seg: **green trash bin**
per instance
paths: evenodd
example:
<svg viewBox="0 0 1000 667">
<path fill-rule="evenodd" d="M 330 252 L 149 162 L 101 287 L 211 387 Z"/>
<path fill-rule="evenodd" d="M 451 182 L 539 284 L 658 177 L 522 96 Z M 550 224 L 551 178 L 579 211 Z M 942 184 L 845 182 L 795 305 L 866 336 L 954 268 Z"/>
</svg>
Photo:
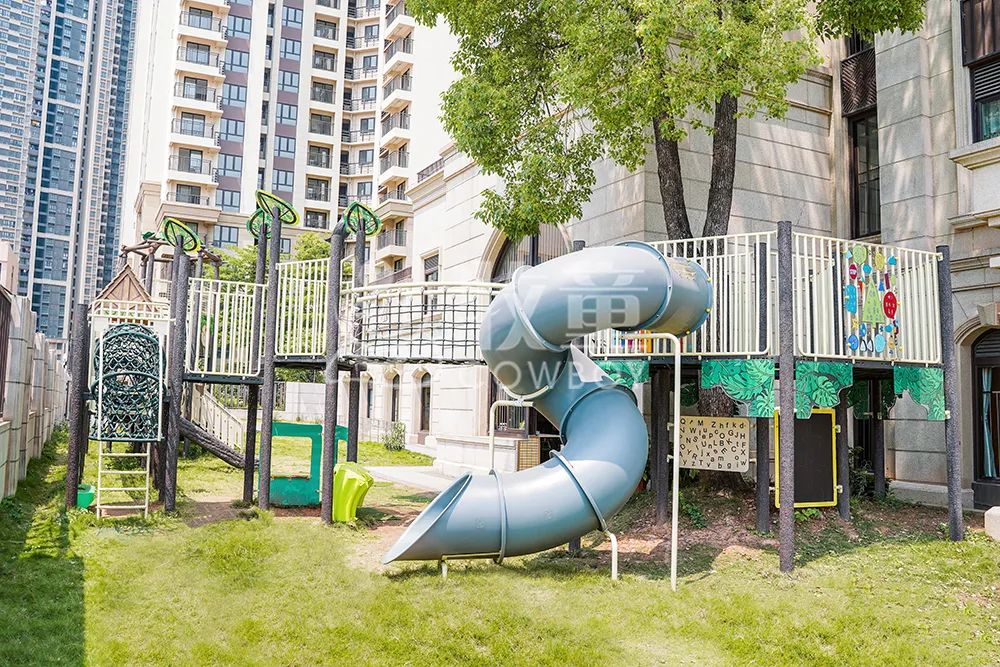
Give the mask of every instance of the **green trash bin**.
<svg viewBox="0 0 1000 667">
<path fill-rule="evenodd" d="M 356 511 L 363 501 L 367 492 L 374 482 L 374 478 L 359 464 L 351 462 L 344 462 L 336 465 L 334 473 L 334 502 L 333 517 L 336 522 L 353 522 L 356 518 Z"/>
</svg>

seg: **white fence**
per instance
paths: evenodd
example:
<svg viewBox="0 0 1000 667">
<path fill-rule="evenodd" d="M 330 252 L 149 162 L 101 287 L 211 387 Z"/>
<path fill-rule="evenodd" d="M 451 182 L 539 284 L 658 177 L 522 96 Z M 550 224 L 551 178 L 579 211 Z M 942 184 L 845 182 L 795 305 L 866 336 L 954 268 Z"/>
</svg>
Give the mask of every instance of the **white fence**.
<svg viewBox="0 0 1000 667">
<path fill-rule="evenodd" d="M 223 442 L 239 451 L 243 451 L 246 440 L 246 423 L 212 395 L 209 385 L 193 384 L 189 387 L 193 394 L 191 420 Z"/>
<path fill-rule="evenodd" d="M 190 373 L 208 376 L 227 376 L 246 377 L 255 376 L 259 373 L 262 348 L 262 339 L 254 350 L 252 324 L 255 304 L 263 304 L 265 285 L 207 279 L 190 279 L 190 286 L 187 319 L 188 344 L 185 368 Z"/>
<path fill-rule="evenodd" d="M 0 349 L 0 354 L 5 355 L 6 374 L 2 395 L 2 416 L 0 420 L 0 498 L 15 494 L 18 483 L 26 476 L 28 461 L 38 456 L 55 427 L 65 421 L 66 391 L 68 378 L 62 356 L 43 334 L 35 333 L 36 316 L 31 310 L 30 298 L 12 296 L 4 290 L 0 290 L 0 339 L 5 339 L 7 349 Z"/>
</svg>

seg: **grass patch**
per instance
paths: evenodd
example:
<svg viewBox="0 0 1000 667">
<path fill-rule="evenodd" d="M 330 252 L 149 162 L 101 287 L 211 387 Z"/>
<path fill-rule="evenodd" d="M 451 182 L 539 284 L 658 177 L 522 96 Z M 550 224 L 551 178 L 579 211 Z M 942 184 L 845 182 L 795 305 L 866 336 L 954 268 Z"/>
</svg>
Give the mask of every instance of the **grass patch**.
<svg viewBox="0 0 1000 667">
<path fill-rule="evenodd" d="M 1000 546 L 977 534 L 961 543 L 946 542 L 936 531 L 885 526 L 903 510 L 862 503 L 852 525 L 820 519 L 799 525 L 799 566 L 791 576 L 778 574 L 777 555 L 769 550 L 729 550 L 696 541 L 682 549 L 679 592 L 670 592 L 666 563 L 623 553 L 621 582 L 609 582 L 606 564 L 591 545 L 584 558 L 569 558 L 561 551 L 507 560 L 502 567 L 483 561 L 453 562 L 449 579 L 442 582 L 432 564 L 400 564 L 380 572 L 375 563 L 384 546 L 381 531 L 322 526 L 315 518 L 275 518 L 265 513 L 193 528 L 156 514 L 148 521 L 96 521 L 86 512 L 62 512 L 62 434 L 31 465 L 16 497 L 0 505 L 0 664 L 384 664 L 388 665 L 519 664 L 994 664 L 1000 659 Z M 411 511 L 429 497 L 379 482 L 368 494 L 373 504 Z M 192 485 L 224 486 L 225 475 L 199 458 L 182 462 L 179 483 L 183 493 Z M 690 493 L 708 527 L 698 530 L 686 516 L 681 534 L 712 530 L 726 522 L 719 509 L 734 502 Z M 613 522 L 617 531 L 638 530 L 651 508 L 648 494 L 638 497 Z"/>
</svg>

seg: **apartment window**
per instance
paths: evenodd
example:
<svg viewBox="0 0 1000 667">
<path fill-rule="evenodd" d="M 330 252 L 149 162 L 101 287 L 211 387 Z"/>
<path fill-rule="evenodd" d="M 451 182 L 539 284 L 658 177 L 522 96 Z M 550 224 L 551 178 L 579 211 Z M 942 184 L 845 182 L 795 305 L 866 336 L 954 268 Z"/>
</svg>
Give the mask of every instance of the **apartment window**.
<svg viewBox="0 0 1000 667">
<path fill-rule="evenodd" d="M 177 169 L 190 173 L 201 173 L 203 169 L 203 152 L 200 150 L 185 148 L 180 148 L 178 152 Z"/>
<path fill-rule="evenodd" d="M 220 176 L 239 177 L 242 175 L 243 157 L 239 155 L 222 153 L 219 155 L 218 172 Z"/>
<path fill-rule="evenodd" d="M 282 38 L 281 43 L 281 57 L 292 60 L 299 60 L 301 55 L 301 42 L 298 40 Z"/>
<path fill-rule="evenodd" d="M 323 211 L 311 211 L 307 210 L 305 213 L 305 219 L 304 223 L 307 228 L 324 229 L 328 228 L 329 220 L 329 216 L 327 212 Z"/>
<path fill-rule="evenodd" d="M 296 140 L 294 137 L 276 136 L 275 141 L 275 157 L 291 158 L 295 158 L 296 144 Z"/>
<path fill-rule="evenodd" d="M 187 21 L 187 26 L 209 30 L 212 28 L 213 16 L 212 11 L 200 8 L 192 8 L 188 10 Z"/>
<path fill-rule="evenodd" d="M 192 136 L 205 136 L 205 126 L 206 116 L 187 112 L 182 112 L 180 120 L 180 133 Z"/>
<path fill-rule="evenodd" d="M 375 24 L 369 24 L 364 27 L 364 37 L 367 39 L 373 39 L 378 38 L 379 34 L 379 26 L 376 22 Z"/>
<path fill-rule="evenodd" d="M 376 69 L 378 66 L 378 54 L 373 54 L 364 56 L 362 63 L 364 69 Z"/>
<path fill-rule="evenodd" d="M 240 211 L 241 195 L 240 191 L 225 190 L 219 189 L 216 193 L 216 205 L 226 211 Z"/>
<path fill-rule="evenodd" d="M 271 86 L 271 70 L 269 67 L 264 69 L 263 84 L 264 92 L 270 92 Z"/>
<path fill-rule="evenodd" d="M 333 121 L 333 117 L 329 115 L 312 113 L 310 117 L 310 131 L 316 133 L 328 135 L 332 134 Z"/>
<path fill-rule="evenodd" d="M 183 96 L 188 99 L 204 101 L 208 100 L 208 80 L 194 77 L 185 77 L 183 83 Z"/>
<path fill-rule="evenodd" d="M 335 71 L 337 66 L 336 63 L 336 55 L 325 51 L 315 50 L 313 56 L 313 67 L 327 71 Z"/>
<path fill-rule="evenodd" d="M 364 86 L 361 90 L 361 99 L 368 101 L 375 101 L 377 94 L 377 86 Z"/>
<path fill-rule="evenodd" d="M 337 24 L 333 22 L 317 19 L 315 23 L 315 35 L 326 39 L 335 40 L 337 39 Z"/>
<path fill-rule="evenodd" d="M 969 68 L 972 108 L 973 141 L 980 141 L 1000 136 L 1000 0 L 962 0 L 961 4 L 963 65 Z"/>
<path fill-rule="evenodd" d="M 371 182 L 362 181 L 357 184 L 357 194 L 359 198 L 366 198 L 370 199 L 373 190 L 373 186 Z"/>
<path fill-rule="evenodd" d="M 360 119 L 359 128 L 362 135 L 370 133 L 374 133 L 375 129 L 375 117 L 366 117 Z"/>
<path fill-rule="evenodd" d="M 279 90 L 289 92 L 297 93 L 299 90 L 300 76 L 298 72 L 279 70 Z"/>
<path fill-rule="evenodd" d="M 313 145 L 309 147 L 308 158 L 308 165 L 323 168 L 330 168 L 331 158 L 331 150 L 327 147 Z"/>
<path fill-rule="evenodd" d="M 280 253 L 285 254 L 289 254 L 292 249 L 292 244 L 291 239 L 287 238 L 280 238 Z"/>
<path fill-rule="evenodd" d="M 245 51 L 230 49 L 226 49 L 225 56 L 226 70 L 232 72 L 248 72 L 249 66 L 250 56 L 249 52 Z"/>
<path fill-rule="evenodd" d="M 288 191 L 293 189 L 294 185 L 294 172 L 285 170 L 274 170 L 272 182 L 275 190 L 281 190 Z"/>
<path fill-rule="evenodd" d="M 333 104 L 335 97 L 335 89 L 333 85 L 319 82 L 313 82 L 312 86 L 311 95 L 311 100 Z"/>
<path fill-rule="evenodd" d="M 400 386 L 400 379 L 398 375 L 394 375 L 390 384 L 390 421 L 399 421 Z"/>
<path fill-rule="evenodd" d="M 210 60 L 211 51 L 210 46 L 198 43 L 187 42 L 185 52 L 185 60 L 188 62 L 207 65 Z"/>
<path fill-rule="evenodd" d="M 227 20 L 227 25 L 229 37 L 244 38 L 249 38 L 251 34 L 251 18 L 238 16 L 230 14 Z"/>
<path fill-rule="evenodd" d="M 222 99 L 224 105 L 236 107 L 245 107 L 247 96 L 247 87 L 242 85 L 230 83 L 224 83 Z"/>
<path fill-rule="evenodd" d="M 302 9 L 286 6 L 283 9 L 282 23 L 284 26 L 301 28 L 303 21 L 303 13 Z"/>
<path fill-rule="evenodd" d="M 278 103 L 277 108 L 277 123 L 289 125 L 294 125 L 297 120 L 297 105 L 281 103 Z"/>
<path fill-rule="evenodd" d="M 265 169 L 261 167 L 258 171 L 257 185 L 257 189 L 265 189 Z"/>
<path fill-rule="evenodd" d="M 265 59 L 269 61 L 272 59 L 273 48 L 273 44 L 272 37 L 268 36 L 266 40 L 265 47 Z"/>
<path fill-rule="evenodd" d="M 424 258 L 424 280 L 427 282 L 437 282 L 439 279 L 439 257 L 437 253 Z"/>
<path fill-rule="evenodd" d="M 269 103 L 265 101 L 262 103 L 261 114 L 261 121 L 262 125 L 266 125 L 268 121 L 269 111 Z"/>
<path fill-rule="evenodd" d="M 306 193 L 306 199 L 322 201 L 329 201 L 330 195 L 330 181 L 323 179 L 307 178 Z"/>
<path fill-rule="evenodd" d="M 242 141 L 244 135 L 245 127 L 244 121 L 235 119 L 222 118 L 220 122 L 220 137 L 225 140 L 236 141 Z"/>
<path fill-rule="evenodd" d="M 175 190 L 175 198 L 178 203 L 202 204 L 201 195 L 201 190 L 200 186 L 184 184 L 177 184 Z"/>
<path fill-rule="evenodd" d="M 213 235 L 212 246 L 219 248 L 236 247 L 238 243 L 239 228 L 235 226 L 221 225 L 215 225 L 213 231 Z"/>
<path fill-rule="evenodd" d="M 1000 58 L 984 64 L 978 64 L 970 69 L 971 83 L 973 127 L 974 141 L 982 141 L 1000 136 Z"/>
<path fill-rule="evenodd" d="M 880 204 L 878 138 L 877 114 L 872 112 L 865 115 L 849 119 L 849 136 L 851 147 L 851 209 L 852 237 L 859 238 L 874 235 L 880 233 Z"/>
<path fill-rule="evenodd" d="M 374 149 L 363 149 L 358 151 L 358 162 L 361 164 L 372 164 L 374 156 Z"/>
</svg>

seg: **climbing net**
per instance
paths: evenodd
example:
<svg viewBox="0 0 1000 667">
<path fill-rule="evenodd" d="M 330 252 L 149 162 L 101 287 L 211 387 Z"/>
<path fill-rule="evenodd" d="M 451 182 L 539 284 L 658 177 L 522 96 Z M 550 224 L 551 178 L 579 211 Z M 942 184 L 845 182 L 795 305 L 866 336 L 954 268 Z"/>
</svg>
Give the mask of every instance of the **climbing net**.
<svg viewBox="0 0 1000 667">
<path fill-rule="evenodd" d="M 95 381 L 91 389 L 96 403 L 96 419 L 92 424 L 91 438 L 101 441 L 122 441 L 135 442 L 158 441 L 161 436 L 161 414 L 164 361 L 160 338 L 149 328 L 138 324 L 121 324 L 109 328 L 99 340 L 94 360 Z"/>
<path fill-rule="evenodd" d="M 346 311 L 354 319 L 355 344 L 344 355 L 377 362 L 472 364 L 482 363 L 479 341 L 479 330 L 490 301 L 504 285 L 488 283 L 425 282 L 401 284 L 377 285 L 351 290 L 347 296 L 353 307 Z"/>
</svg>

